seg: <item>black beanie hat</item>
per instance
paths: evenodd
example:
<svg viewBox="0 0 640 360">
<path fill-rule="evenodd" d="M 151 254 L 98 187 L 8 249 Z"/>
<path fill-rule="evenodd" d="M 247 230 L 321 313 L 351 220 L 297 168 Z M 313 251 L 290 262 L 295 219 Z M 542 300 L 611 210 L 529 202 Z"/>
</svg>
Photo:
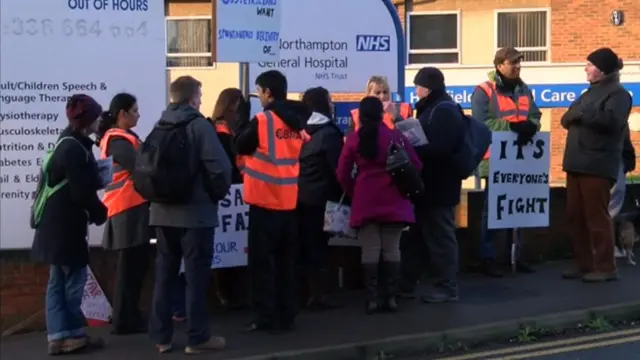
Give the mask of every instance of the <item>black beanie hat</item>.
<svg viewBox="0 0 640 360">
<path fill-rule="evenodd" d="M 622 59 L 619 58 L 618 55 L 609 48 L 601 48 L 594 51 L 588 55 L 587 60 L 597 67 L 601 71 L 606 75 L 622 69 L 623 65 Z"/>
<path fill-rule="evenodd" d="M 445 90 L 445 81 L 443 73 L 439 69 L 432 67 L 426 67 L 419 70 L 414 79 L 414 84 L 420 86 L 430 89 L 431 91 L 438 90 Z"/>
</svg>

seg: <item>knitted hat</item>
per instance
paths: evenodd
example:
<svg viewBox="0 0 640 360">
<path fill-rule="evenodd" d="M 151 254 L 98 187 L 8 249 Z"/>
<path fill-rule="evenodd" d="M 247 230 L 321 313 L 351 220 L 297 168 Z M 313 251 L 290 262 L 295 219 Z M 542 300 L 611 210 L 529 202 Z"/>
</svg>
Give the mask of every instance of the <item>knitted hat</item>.
<svg viewBox="0 0 640 360">
<path fill-rule="evenodd" d="M 427 88 L 432 91 L 437 90 L 443 90 L 445 87 L 445 81 L 443 73 L 439 69 L 432 67 L 426 67 L 419 70 L 414 79 L 414 85 L 421 86 Z"/>
<path fill-rule="evenodd" d="M 89 96 L 84 94 L 74 94 L 68 99 L 66 106 L 66 115 L 71 126 L 77 130 L 82 130 L 88 127 L 96 121 L 102 112 L 102 108 L 100 104 L 98 104 L 96 100 Z"/>
<path fill-rule="evenodd" d="M 588 55 L 587 60 L 597 67 L 601 71 L 605 74 L 610 74 L 623 68 L 623 64 L 622 59 L 619 58 L 618 55 L 609 48 L 601 48 L 594 51 Z"/>
</svg>

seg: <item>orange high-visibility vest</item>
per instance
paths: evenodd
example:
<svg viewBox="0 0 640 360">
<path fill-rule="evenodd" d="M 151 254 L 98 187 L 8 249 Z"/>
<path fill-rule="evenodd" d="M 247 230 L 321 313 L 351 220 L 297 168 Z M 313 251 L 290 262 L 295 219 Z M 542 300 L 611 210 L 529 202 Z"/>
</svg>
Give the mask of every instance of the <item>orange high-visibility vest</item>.
<svg viewBox="0 0 640 360">
<path fill-rule="evenodd" d="M 233 134 L 228 126 L 227 122 L 217 121 L 215 123 L 215 129 L 217 133 L 227 134 L 228 135 L 233 136 Z M 240 155 L 237 155 L 235 159 L 236 163 L 236 167 L 240 169 L 244 167 L 244 157 Z"/>
<path fill-rule="evenodd" d="M 108 211 L 107 213 L 108 217 L 114 216 L 134 207 L 147 202 L 134 189 L 130 173 L 118 164 L 114 162 L 113 167 L 113 175 L 112 180 L 106 187 L 102 200 Z M 129 132 L 119 128 L 112 128 L 107 131 L 100 142 L 101 159 L 107 158 L 107 147 L 112 137 L 121 137 L 132 143 L 135 150 L 140 146 L 140 140 Z"/>
<path fill-rule="evenodd" d="M 490 106 L 491 116 L 497 119 L 502 119 L 508 122 L 515 123 L 528 121 L 529 114 L 531 105 L 529 96 L 525 94 L 520 95 L 516 102 L 512 97 L 501 94 L 496 88 L 495 82 L 487 81 L 477 86 L 487 94 L 490 102 Z M 490 151 L 488 149 L 483 159 L 489 159 L 490 155 Z"/>
<path fill-rule="evenodd" d="M 404 119 L 411 117 L 412 113 L 412 109 L 410 104 L 406 103 L 400 103 L 399 115 Z M 394 124 L 395 119 L 389 114 L 385 112 L 383 119 L 384 124 L 391 129 L 395 128 L 395 122 Z M 351 113 L 354 126 L 354 131 L 358 130 L 360 126 L 359 121 L 359 109 L 353 109 Z"/>
<path fill-rule="evenodd" d="M 292 129 L 274 113 L 270 111 L 266 111 L 255 116 L 258 123 L 258 147 L 253 155 L 245 157 L 243 173 L 244 177 L 243 199 L 246 203 L 268 209 L 277 210 L 294 210 L 297 206 L 299 166 L 299 157 L 303 143 L 311 137 L 303 130 L 299 132 Z"/>
</svg>

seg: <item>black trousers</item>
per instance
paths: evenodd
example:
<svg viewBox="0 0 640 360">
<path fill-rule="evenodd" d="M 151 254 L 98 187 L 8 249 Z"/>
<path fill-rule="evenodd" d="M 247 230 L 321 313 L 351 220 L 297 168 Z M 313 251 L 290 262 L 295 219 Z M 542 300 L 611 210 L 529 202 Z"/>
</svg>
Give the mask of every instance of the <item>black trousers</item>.
<svg viewBox="0 0 640 360">
<path fill-rule="evenodd" d="M 296 273 L 297 251 L 297 224 L 296 211 L 280 211 L 267 209 L 251 205 L 249 210 L 250 224 L 248 235 L 249 248 L 248 253 L 248 259 L 251 281 L 251 291 L 253 307 L 256 314 L 256 321 L 261 324 L 275 326 L 281 325 L 286 326 L 291 325 L 297 314 L 297 278 Z"/>
<path fill-rule="evenodd" d="M 173 334 L 171 292 L 175 291 L 181 260 L 184 259 L 186 287 L 186 316 L 188 321 L 187 336 L 188 345 L 198 345 L 210 339 L 207 292 L 209 285 L 215 228 L 179 228 L 158 226 L 156 230 L 157 236 L 157 249 L 155 269 L 155 279 L 152 311 L 149 326 L 150 337 L 157 344 L 170 344 Z"/>
<path fill-rule="evenodd" d="M 324 222 L 325 208 L 323 207 L 299 205 L 297 210 L 298 218 L 300 249 L 300 262 L 301 268 L 310 273 L 327 269 L 328 264 L 329 252 L 329 241 L 330 235 L 323 231 Z"/>
<path fill-rule="evenodd" d="M 112 323 L 115 330 L 120 331 L 124 331 L 138 327 L 144 324 L 141 313 L 139 309 L 140 296 L 146 274 L 148 269 L 150 253 L 150 244 L 146 243 L 141 245 L 117 250 L 117 268 L 115 294 L 113 302 L 114 304 Z"/>
</svg>

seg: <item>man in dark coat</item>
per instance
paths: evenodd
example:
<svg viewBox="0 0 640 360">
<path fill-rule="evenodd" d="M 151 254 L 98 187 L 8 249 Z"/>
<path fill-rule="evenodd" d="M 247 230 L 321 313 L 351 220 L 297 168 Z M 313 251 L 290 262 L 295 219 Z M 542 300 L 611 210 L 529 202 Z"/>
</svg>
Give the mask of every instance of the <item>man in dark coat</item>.
<svg viewBox="0 0 640 360">
<path fill-rule="evenodd" d="M 458 246 L 455 231 L 455 207 L 459 204 L 462 179 L 457 174 L 452 162 L 452 156 L 463 139 L 465 124 L 462 111 L 447 93 L 445 87 L 444 75 L 436 68 L 428 67 L 420 70 L 414 80 L 419 101 L 416 105 L 417 116 L 428 140 L 428 144 L 415 148 L 424 165 L 422 172 L 426 191 L 425 197 L 416 204 L 416 223 L 411 229 L 411 235 L 404 243 L 402 255 L 405 288 L 403 292 L 412 292 L 421 274 L 420 255 L 426 254 L 435 279 L 430 290 L 421 297 L 424 302 L 435 303 L 458 300 L 457 278 L 458 266 Z"/>
</svg>

